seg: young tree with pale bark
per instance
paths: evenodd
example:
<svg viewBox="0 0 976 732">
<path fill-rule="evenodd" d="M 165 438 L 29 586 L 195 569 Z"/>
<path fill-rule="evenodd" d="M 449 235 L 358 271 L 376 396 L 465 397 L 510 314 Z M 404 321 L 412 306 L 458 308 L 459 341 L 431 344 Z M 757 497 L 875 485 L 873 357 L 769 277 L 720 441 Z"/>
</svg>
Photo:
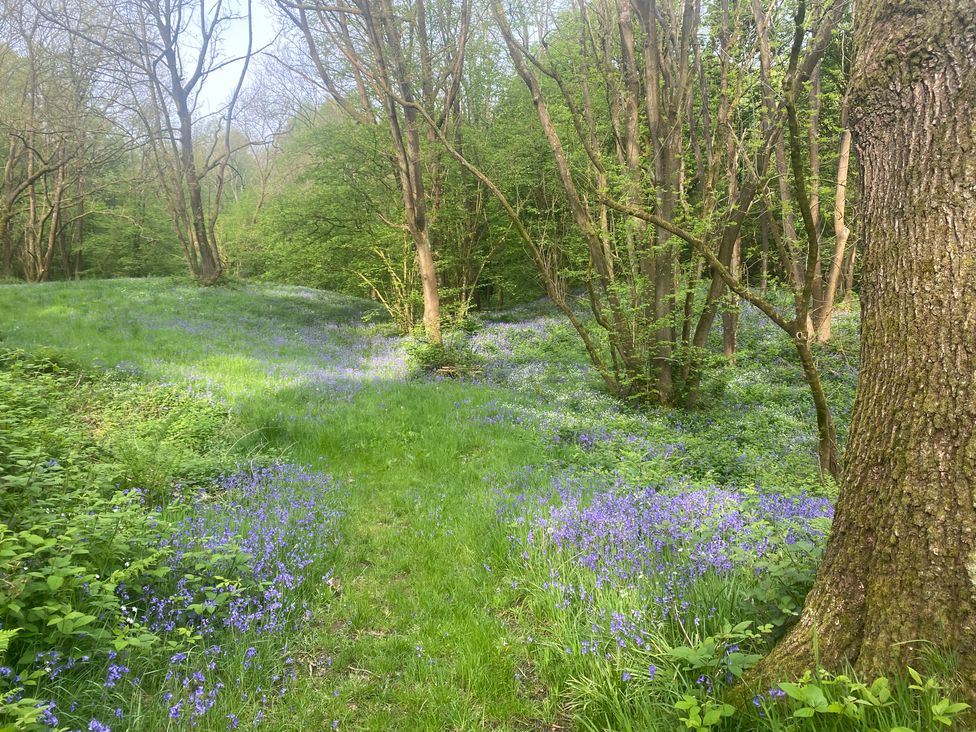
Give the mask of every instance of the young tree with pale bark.
<svg viewBox="0 0 976 732">
<path fill-rule="evenodd" d="M 414 243 L 423 296 L 423 321 L 426 338 L 432 343 L 441 344 L 441 298 L 431 225 L 443 198 L 443 172 L 438 151 L 426 152 L 423 143 L 432 141 L 436 133 L 455 130 L 466 44 L 469 36 L 470 6 L 467 0 L 458 5 L 417 0 L 403 5 L 387 0 L 358 0 L 336 3 L 275 0 L 285 17 L 301 34 L 309 57 L 324 89 L 350 118 L 364 124 L 386 124 L 391 139 L 394 164 L 403 206 L 403 227 Z M 415 106 L 419 103 L 426 109 L 436 110 L 437 118 L 426 127 Z"/>
</svg>

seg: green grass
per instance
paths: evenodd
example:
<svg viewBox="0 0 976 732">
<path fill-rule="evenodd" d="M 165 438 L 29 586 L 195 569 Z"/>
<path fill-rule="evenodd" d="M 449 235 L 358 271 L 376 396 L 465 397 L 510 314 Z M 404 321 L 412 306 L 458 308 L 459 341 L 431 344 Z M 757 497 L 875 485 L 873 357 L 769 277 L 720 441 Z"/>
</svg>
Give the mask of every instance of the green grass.
<svg viewBox="0 0 976 732">
<path fill-rule="evenodd" d="M 274 729 L 325 729 L 337 718 L 343 728 L 366 730 L 521 729 L 546 716 L 525 652 L 500 605 L 499 577 L 484 568 L 505 556 L 505 538 L 496 525 L 486 477 L 539 461 L 544 450 L 539 438 L 526 430 L 475 425 L 468 416 L 493 398 L 491 390 L 452 383 L 366 383 L 352 396 L 289 382 L 268 368 L 299 369 L 326 358 L 332 345 L 349 346 L 372 336 L 360 319 L 372 310 L 368 303 L 294 288 L 251 286 L 205 289 L 164 280 L 119 281 L 0 287 L 0 334 L 6 347 L 51 347 L 89 366 L 136 368 L 150 380 L 191 384 L 225 397 L 255 444 L 267 440 L 271 450 L 332 473 L 349 487 L 334 591 L 324 591 L 311 628 L 294 649 L 304 675 L 269 720 Z M 330 336 L 327 345 L 305 343 L 301 335 L 320 329 Z M 267 345 L 277 334 L 288 338 L 279 347 Z"/>
</svg>

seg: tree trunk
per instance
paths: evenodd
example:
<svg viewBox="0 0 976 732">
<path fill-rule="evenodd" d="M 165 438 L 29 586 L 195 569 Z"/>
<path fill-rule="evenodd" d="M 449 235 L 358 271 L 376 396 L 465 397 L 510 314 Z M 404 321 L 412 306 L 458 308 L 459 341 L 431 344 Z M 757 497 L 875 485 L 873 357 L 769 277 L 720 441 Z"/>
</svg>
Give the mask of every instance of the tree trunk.
<svg viewBox="0 0 976 732">
<path fill-rule="evenodd" d="M 9 277 L 13 275 L 13 253 L 14 249 L 13 238 L 10 225 L 12 220 L 12 215 L 8 217 L 5 213 L 0 219 L 0 276 Z"/>
<path fill-rule="evenodd" d="M 436 267 L 428 236 L 428 231 L 425 227 L 416 240 L 418 267 L 421 278 L 424 308 L 423 313 L 423 320 L 426 338 L 430 342 L 436 344 L 442 343 L 442 337 L 440 323 L 440 306 Z"/>
<path fill-rule="evenodd" d="M 737 339 L 740 316 L 740 305 L 738 296 L 731 290 L 728 294 L 728 301 L 722 313 L 723 339 L 723 354 L 734 363 L 737 346 Z M 741 242 L 738 238 L 734 245 L 730 270 L 734 277 L 740 277 L 741 249 Z"/>
<path fill-rule="evenodd" d="M 818 434 L 818 452 L 819 468 L 822 480 L 827 474 L 840 483 L 842 475 L 839 452 L 836 440 L 836 430 L 833 423 L 829 405 L 810 346 L 809 340 L 805 337 L 801 338 L 794 334 L 794 343 L 803 369 L 804 377 L 810 389 L 814 403 Z"/>
<path fill-rule="evenodd" d="M 189 235 L 197 256 L 190 261 L 192 273 L 197 280 L 205 285 L 213 285 L 219 280 L 222 270 L 218 252 L 207 224 L 207 216 L 204 208 L 202 186 L 193 151 L 192 122 L 188 105 L 182 97 L 175 95 L 180 123 L 180 134 L 179 138 L 183 179 L 185 179 L 190 218 L 189 222 L 190 228 Z"/>
<path fill-rule="evenodd" d="M 428 213 L 428 196 L 425 188 L 418 113 L 414 106 L 415 98 L 401 44 L 401 30 L 397 24 L 392 6 L 387 3 L 380 3 L 379 25 L 374 31 L 374 52 L 378 60 L 389 54 L 392 74 L 386 69 L 384 61 L 377 61 L 388 77 L 395 80 L 403 99 L 402 105 L 388 92 L 385 106 L 399 162 L 400 184 L 408 227 L 416 247 L 418 267 L 421 278 L 423 302 L 423 321 L 426 339 L 433 344 L 442 344 L 440 303 L 437 274 L 430 234 L 430 219 Z M 403 120 L 402 125 L 398 108 L 402 108 Z"/>
<path fill-rule="evenodd" d="M 760 220 L 760 251 L 761 269 L 759 289 L 761 295 L 766 296 L 768 289 L 769 267 L 769 229 L 768 214 L 764 205 Z"/>
<path fill-rule="evenodd" d="M 973 477 L 976 471 L 976 130 L 976 9 L 972 0 L 864 0 L 855 19 L 856 65 L 852 88 L 852 132 L 861 167 L 863 256 L 861 368 L 842 488 L 825 557 L 799 622 L 759 668 L 767 679 L 813 666 L 815 645 L 820 665 L 836 668 L 847 659 L 864 675 L 901 670 L 930 642 L 955 650 L 970 698 L 976 689 L 976 512 Z"/>
<path fill-rule="evenodd" d="M 844 259 L 843 290 L 842 296 L 844 304 L 849 302 L 853 292 L 856 266 L 857 262 L 856 251 L 856 247 L 850 246 Z"/>
<path fill-rule="evenodd" d="M 846 223 L 846 206 L 847 184 L 851 144 L 851 135 L 848 127 L 846 99 L 841 112 L 841 133 L 839 145 L 835 200 L 833 217 L 835 242 L 834 253 L 828 273 L 822 308 L 815 313 L 816 336 L 819 342 L 824 343 L 830 340 L 833 310 L 841 278 L 846 246 L 850 233 Z"/>
<path fill-rule="evenodd" d="M 808 131 L 808 187 L 809 203 L 814 224 L 817 253 L 814 271 L 811 314 L 813 327 L 810 332 L 816 332 L 826 310 L 825 294 L 826 286 L 823 278 L 820 251 L 821 236 L 820 181 L 820 149 L 819 145 L 821 96 L 820 65 L 815 67 L 811 80 L 809 97 L 810 117 Z M 812 9 L 815 14 L 819 14 L 816 0 L 814 0 Z"/>
</svg>

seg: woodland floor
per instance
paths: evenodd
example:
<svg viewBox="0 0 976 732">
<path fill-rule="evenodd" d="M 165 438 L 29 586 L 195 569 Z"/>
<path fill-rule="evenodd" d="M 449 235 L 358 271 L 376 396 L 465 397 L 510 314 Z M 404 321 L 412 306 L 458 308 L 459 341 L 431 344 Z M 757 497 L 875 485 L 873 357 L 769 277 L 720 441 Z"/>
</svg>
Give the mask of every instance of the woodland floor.
<svg viewBox="0 0 976 732">
<path fill-rule="evenodd" d="M 635 491 L 679 481 L 690 491 L 723 491 L 723 502 L 766 490 L 813 497 L 790 515 L 819 515 L 822 498 L 813 456 L 812 411 L 788 346 L 752 312 L 745 314 L 739 366 L 719 368 L 708 387 L 710 405 L 696 413 L 630 410 L 603 394 L 571 331 L 542 304 L 483 319 L 473 334 L 457 335 L 480 357 L 476 377 L 466 380 L 411 377 L 404 345 L 368 302 L 295 287 L 241 284 L 205 289 L 167 280 L 119 280 L 0 288 L 0 318 L 3 348 L 54 348 L 88 367 L 113 369 L 152 383 L 173 384 L 226 406 L 236 424 L 246 426 L 233 445 L 237 453 L 298 463 L 330 473 L 341 484 L 341 536 L 331 577 L 322 577 L 302 633 L 288 642 L 299 673 L 287 694 L 265 707 L 264 726 L 279 730 L 369 730 L 674 729 L 678 722 L 669 690 L 655 713 L 636 712 L 642 691 L 629 691 L 632 674 L 654 684 L 657 660 L 645 633 L 631 651 L 618 639 L 602 657 L 585 658 L 589 641 L 576 631 L 624 639 L 609 599 L 569 601 L 564 591 L 553 603 L 554 569 L 539 558 L 511 504 L 542 505 L 574 481 Z M 837 344 L 821 358 L 839 424 L 846 425 L 856 376 L 856 319 L 839 319 Z M 728 609 L 712 598 L 703 600 L 709 618 Z M 200 723 L 197 729 L 226 729 L 220 721 Z"/>
</svg>

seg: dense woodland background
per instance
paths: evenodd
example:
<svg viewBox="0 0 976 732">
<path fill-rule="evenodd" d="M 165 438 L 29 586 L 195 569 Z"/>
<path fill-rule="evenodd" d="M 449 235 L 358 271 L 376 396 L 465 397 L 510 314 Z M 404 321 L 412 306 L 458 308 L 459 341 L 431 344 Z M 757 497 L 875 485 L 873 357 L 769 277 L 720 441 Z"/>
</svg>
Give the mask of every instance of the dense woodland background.
<svg viewBox="0 0 976 732">
<path fill-rule="evenodd" d="M 856 244 L 850 240 L 850 133 L 848 129 L 849 21 L 843 4 L 782 7 L 730 2 L 630 5 L 488 4 L 306 6 L 282 1 L 273 6 L 281 29 L 273 42 L 255 49 L 252 8 L 186 3 L 122 3 L 98 9 L 79 4 L 11 8 L 4 65 L 11 90 L 2 233 L 3 274 L 38 281 L 60 277 L 165 274 L 187 269 L 206 285 L 229 273 L 369 295 L 381 302 L 405 334 L 422 320 L 427 340 L 440 347 L 442 326 L 461 323 L 472 309 L 516 303 L 546 293 L 574 325 L 609 392 L 637 401 L 692 405 L 698 402 L 710 331 L 721 313 L 725 357 L 734 355 L 740 293 L 794 337 L 817 410 L 823 470 L 840 477 L 835 431 L 810 346 L 829 339 L 833 308 L 856 289 Z M 792 312 L 784 315 L 764 296 L 771 286 L 793 296 Z M 212 89 L 233 67 L 237 79 L 225 102 L 215 103 Z M 247 27 L 244 55 L 229 54 L 220 39 Z M 581 318 L 568 294 L 583 287 L 593 319 Z"/>
<path fill-rule="evenodd" d="M 183 249 L 193 225 L 192 188 L 199 185 L 206 228 L 226 272 L 384 298 L 409 330 L 423 309 L 413 243 L 406 229 L 395 151 L 369 47 L 355 27 L 345 50 L 332 13 L 275 6 L 281 32 L 271 47 L 258 48 L 231 101 L 226 72 L 214 81 L 210 72 L 237 57 L 221 46 L 221 35 L 244 33 L 246 8 L 187 3 L 43 4 L 7 3 L 2 28 L 4 166 L 2 276 L 33 281 L 95 277 L 183 274 L 188 268 Z M 774 160 L 757 172 L 755 158 L 769 128 L 783 123 L 781 99 L 794 33 L 794 7 L 708 1 L 681 18 L 667 5 L 659 45 L 662 98 L 657 126 L 668 126 L 667 141 L 647 142 L 641 27 L 629 62 L 621 46 L 619 8 L 611 3 L 587 7 L 525 4 L 510 8 L 513 38 L 530 53 L 556 129 L 564 140 L 580 196 L 619 268 L 625 269 L 627 230 L 640 224 L 599 201 L 599 190 L 626 199 L 629 123 L 640 126 L 637 157 L 648 170 L 664 150 L 669 158 L 670 217 L 706 239 L 719 232 L 741 188 L 757 173 L 762 179 L 742 226 L 735 263 L 757 289 L 789 281 L 805 255 L 801 216 L 783 134 L 774 142 Z M 538 245 L 549 274 L 541 274 L 497 197 L 453 158 L 421 119 L 419 147 L 432 244 L 446 320 L 462 320 L 471 307 L 498 307 L 538 297 L 550 277 L 558 288 L 581 288 L 597 274 L 533 107 L 531 94 L 514 69 L 488 9 L 448 3 L 404 9 L 397 30 L 405 45 L 401 80 L 438 120 L 449 141 L 498 186 Z M 824 18 L 824 8 L 811 6 L 805 27 L 837 26 L 795 102 L 803 134 L 796 140 L 819 243 L 818 271 L 825 280 L 837 257 L 834 299 L 847 298 L 856 279 L 856 236 L 845 244 L 836 235 L 857 225 L 856 180 L 845 172 L 850 153 L 845 100 L 851 55 L 850 17 Z M 702 278 L 700 256 L 672 241 L 676 302 Z M 182 85 L 172 87 L 169 56 L 149 59 L 169 32 Z M 308 26 L 316 55 L 311 56 L 299 29 Z M 210 37 L 204 46 L 198 26 L 200 12 Z M 591 161 L 577 131 L 600 157 Z M 628 121 L 632 101 L 642 108 Z"/>
</svg>

